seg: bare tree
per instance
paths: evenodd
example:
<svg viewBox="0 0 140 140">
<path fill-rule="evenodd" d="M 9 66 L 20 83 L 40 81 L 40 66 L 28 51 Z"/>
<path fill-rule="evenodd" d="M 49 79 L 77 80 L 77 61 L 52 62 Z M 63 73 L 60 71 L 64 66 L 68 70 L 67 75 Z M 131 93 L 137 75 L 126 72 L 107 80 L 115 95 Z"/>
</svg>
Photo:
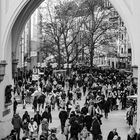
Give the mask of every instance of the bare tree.
<svg viewBox="0 0 140 140">
<path fill-rule="evenodd" d="M 87 17 L 84 23 L 85 31 L 86 31 L 84 37 L 85 35 L 86 40 L 85 44 L 89 47 L 90 57 L 90 65 L 92 68 L 93 64 L 93 60 L 95 48 L 96 50 L 99 47 L 107 46 L 111 45 L 110 42 L 115 36 L 111 36 L 113 35 L 108 33 L 112 31 L 110 30 L 113 30 L 113 26 L 109 21 L 110 16 L 111 18 L 111 12 L 112 12 L 110 8 L 104 6 L 104 1 L 102 0 L 84 0 L 81 4 L 81 10 L 85 11 L 84 12 L 83 16 Z"/>
<path fill-rule="evenodd" d="M 77 16 L 79 12 L 79 9 L 77 4 L 73 1 L 68 1 L 66 2 L 58 2 L 60 3 L 56 6 L 55 7 L 54 11 L 51 10 L 49 4 L 47 4 L 46 10 L 48 14 L 45 18 L 47 17 L 47 19 L 43 19 L 43 21 L 41 24 L 44 35 L 46 38 L 48 40 L 53 44 L 51 50 L 52 48 L 53 53 L 56 53 L 58 56 L 58 64 L 60 67 L 61 59 L 64 59 L 68 64 L 74 61 L 82 50 L 82 49 L 79 42 L 80 42 L 79 35 L 80 37 L 80 30 L 85 17 L 81 17 Z M 44 18 L 42 14 L 42 18 Z M 77 49 L 74 48 L 76 47 Z"/>
</svg>

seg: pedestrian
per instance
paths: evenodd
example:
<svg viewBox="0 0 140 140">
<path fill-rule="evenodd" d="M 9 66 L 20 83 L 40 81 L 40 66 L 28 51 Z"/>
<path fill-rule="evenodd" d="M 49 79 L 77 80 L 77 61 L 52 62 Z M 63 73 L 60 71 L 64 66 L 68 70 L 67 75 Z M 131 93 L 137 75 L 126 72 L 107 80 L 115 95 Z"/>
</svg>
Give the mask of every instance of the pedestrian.
<svg viewBox="0 0 140 140">
<path fill-rule="evenodd" d="M 15 115 L 16 113 L 18 103 L 17 102 L 15 97 L 14 99 L 13 106 L 13 111 Z"/>
<path fill-rule="evenodd" d="M 118 137 L 117 128 L 114 128 L 113 130 L 109 132 L 107 139 L 108 140 L 113 140 L 114 136 L 117 135 Z"/>
<path fill-rule="evenodd" d="M 30 114 L 29 116 L 28 111 L 25 111 L 25 112 L 22 117 L 22 121 L 23 123 L 24 119 L 26 119 L 28 123 L 29 121 L 30 123 Z"/>
<path fill-rule="evenodd" d="M 93 117 L 94 117 L 96 113 L 94 105 L 94 103 L 91 99 L 90 104 L 88 108 L 88 113 Z"/>
<path fill-rule="evenodd" d="M 24 137 L 28 137 L 29 135 L 29 130 L 28 125 L 29 123 L 26 118 L 22 121 L 22 128 L 24 136 Z"/>
<path fill-rule="evenodd" d="M 98 140 L 101 136 L 102 133 L 101 132 L 100 123 L 97 118 L 96 115 L 93 117 L 92 125 L 91 128 L 92 140 Z"/>
<path fill-rule="evenodd" d="M 33 107 L 35 113 L 37 110 L 37 105 L 38 101 L 37 96 L 35 96 L 33 102 Z"/>
<path fill-rule="evenodd" d="M 11 122 L 13 126 L 13 129 L 16 131 L 17 135 L 17 140 L 20 140 L 20 130 L 22 126 L 22 122 L 21 118 L 17 112 L 16 115 L 15 113 L 12 119 L 12 122 Z"/>
<path fill-rule="evenodd" d="M 16 136 L 16 132 L 13 128 L 13 131 L 12 129 L 9 136 L 11 136 L 10 137 L 10 140 L 16 140 L 17 140 Z M 8 139 L 9 137 L 8 137 L 6 140 L 8 140 L 9 140 L 9 139 Z M 6 139 L 4 139 L 2 139 L 4 140 Z"/>
<path fill-rule="evenodd" d="M 81 129 L 80 128 L 80 124 L 79 126 L 78 122 L 76 118 L 73 122 L 72 124 L 71 122 L 70 133 L 70 139 L 78 140 L 78 133 L 79 133 Z"/>
<path fill-rule="evenodd" d="M 68 117 L 72 108 L 72 105 L 71 100 L 68 100 L 66 104 L 66 107 L 68 115 Z"/>
<path fill-rule="evenodd" d="M 69 119 L 67 119 L 65 125 L 64 130 L 64 134 L 66 138 L 66 140 L 68 140 L 70 131 L 70 126 Z"/>
<path fill-rule="evenodd" d="M 105 99 L 104 108 L 105 118 L 108 119 L 109 108 L 110 104 L 109 101 L 109 97 L 106 101 Z"/>
<path fill-rule="evenodd" d="M 41 127 L 42 131 L 42 134 L 41 135 L 45 137 L 48 137 L 49 125 L 48 120 L 45 118 L 44 118 L 41 123 L 42 125 L 41 124 L 42 128 Z"/>
<path fill-rule="evenodd" d="M 83 94 L 85 97 L 86 91 L 86 85 L 84 83 L 83 88 Z"/>
<path fill-rule="evenodd" d="M 136 140 L 137 134 L 135 128 L 132 126 L 131 126 L 127 136 L 127 140 Z"/>
<path fill-rule="evenodd" d="M 51 112 L 50 114 L 49 109 L 46 105 L 45 110 L 42 115 L 42 121 L 45 117 L 48 121 L 48 123 L 51 123 L 52 121 Z"/>
<path fill-rule="evenodd" d="M 61 125 L 61 132 L 63 135 L 64 131 L 65 123 L 68 117 L 68 114 L 66 110 L 65 112 L 65 107 L 63 107 L 60 112 L 59 115 L 59 117 Z"/>
<path fill-rule="evenodd" d="M 34 121 L 36 121 L 38 127 L 37 128 L 37 134 L 39 132 L 39 128 L 42 118 L 40 114 L 39 115 L 39 111 L 38 110 L 34 116 Z"/>
<path fill-rule="evenodd" d="M 88 104 L 85 103 L 81 110 L 81 112 L 84 116 L 85 115 L 88 113 Z"/>
<path fill-rule="evenodd" d="M 80 134 L 81 140 L 86 140 L 89 135 L 90 132 L 88 131 L 86 126 L 84 126 Z"/>
<path fill-rule="evenodd" d="M 32 140 L 33 136 L 37 131 L 37 124 L 34 120 L 34 118 L 31 118 L 31 120 L 29 124 L 28 125 L 29 131 L 29 135 Z"/>
<path fill-rule="evenodd" d="M 85 126 L 86 126 L 88 131 L 90 131 L 92 122 L 92 117 L 88 112 L 87 114 L 84 118 L 84 120 Z"/>
</svg>

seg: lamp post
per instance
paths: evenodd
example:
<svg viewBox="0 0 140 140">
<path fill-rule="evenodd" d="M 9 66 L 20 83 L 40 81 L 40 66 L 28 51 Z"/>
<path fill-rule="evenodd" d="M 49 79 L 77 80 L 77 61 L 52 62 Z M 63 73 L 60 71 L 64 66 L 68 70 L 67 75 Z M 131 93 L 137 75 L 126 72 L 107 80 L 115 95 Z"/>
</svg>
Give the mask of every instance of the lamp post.
<svg viewBox="0 0 140 140">
<path fill-rule="evenodd" d="M 5 60 L 2 60 L 0 63 L 0 82 L 2 82 L 4 78 L 5 74 L 5 68 L 7 64 Z"/>
</svg>

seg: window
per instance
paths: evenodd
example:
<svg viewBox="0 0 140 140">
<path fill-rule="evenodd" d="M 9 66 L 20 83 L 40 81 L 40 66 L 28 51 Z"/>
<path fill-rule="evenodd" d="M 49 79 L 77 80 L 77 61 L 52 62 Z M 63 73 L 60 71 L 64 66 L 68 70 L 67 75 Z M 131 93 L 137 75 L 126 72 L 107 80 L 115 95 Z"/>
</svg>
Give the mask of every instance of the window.
<svg viewBox="0 0 140 140">
<path fill-rule="evenodd" d="M 123 48 L 121 48 L 121 52 L 123 55 Z"/>
<path fill-rule="evenodd" d="M 128 51 L 128 53 L 132 54 L 131 53 L 131 48 L 129 48 Z"/>
</svg>

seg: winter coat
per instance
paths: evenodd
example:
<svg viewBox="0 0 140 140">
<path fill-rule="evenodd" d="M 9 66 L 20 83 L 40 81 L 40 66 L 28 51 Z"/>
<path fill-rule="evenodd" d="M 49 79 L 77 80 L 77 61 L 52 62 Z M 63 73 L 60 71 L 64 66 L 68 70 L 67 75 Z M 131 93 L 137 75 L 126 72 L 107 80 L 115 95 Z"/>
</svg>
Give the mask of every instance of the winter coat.
<svg viewBox="0 0 140 140">
<path fill-rule="evenodd" d="M 47 134 L 49 125 L 47 119 L 44 118 L 42 121 L 42 132 L 46 132 Z"/>
<path fill-rule="evenodd" d="M 110 105 L 109 101 L 105 101 L 104 106 L 104 111 L 105 113 L 109 113 L 109 109 Z"/>
<path fill-rule="evenodd" d="M 36 114 L 34 117 L 34 121 L 38 122 L 37 123 L 37 125 L 40 125 L 42 118 L 40 114 Z"/>
<path fill-rule="evenodd" d="M 64 125 L 66 121 L 68 117 L 68 116 L 67 112 L 65 110 L 61 110 L 63 111 L 60 111 L 59 116 L 61 123 L 64 123 Z"/>
<path fill-rule="evenodd" d="M 137 132 L 132 139 L 128 134 L 127 139 L 128 140 L 136 140 L 137 134 Z"/>
<path fill-rule="evenodd" d="M 17 114 L 15 114 L 12 119 L 12 122 L 11 122 L 13 125 L 14 129 L 20 129 L 22 125 L 22 121 L 20 116 Z"/>
<path fill-rule="evenodd" d="M 97 118 L 94 118 L 92 123 L 91 132 L 93 135 L 97 135 L 101 134 L 101 131 L 100 124 Z"/>
<path fill-rule="evenodd" d="M 42 115 L 42 119 L 45 118 L 49 121 L 47 122 L 52 121 L 51 118 L 51 113 L 44 111 Z"/>
<path fill-rule="evenodd" d="M 30 122 L 30 118 L 29 114 L 24 114 L 22 118 L 22 121 L 24 121 L 24 119 L 27 119 L 27 122 Z"/>
<path fill-rule="evenodd" d="M 92 117 L 90 115 L 86 115 L 84 119 L 84 123 L 85 123 L 88 131 L 90 131 L 91 126 L 92 122 Z"/>
<path fill-rule="evenodd" d="M 117 132 L 113 133 L 113 131 L 110 131 L 108 136 L 107 139 L 108 140 L 113 140 L 114 136 L 119 134 Z"/>
<path fill-rule="evenodd" d="M 76 122 L 72 123 L 70 130 L 70 134 L 73 135 L 77 135 L 80 131 L 80 127 L 78 123 L 79 122 L 74 121 Z"/>
</svg>

